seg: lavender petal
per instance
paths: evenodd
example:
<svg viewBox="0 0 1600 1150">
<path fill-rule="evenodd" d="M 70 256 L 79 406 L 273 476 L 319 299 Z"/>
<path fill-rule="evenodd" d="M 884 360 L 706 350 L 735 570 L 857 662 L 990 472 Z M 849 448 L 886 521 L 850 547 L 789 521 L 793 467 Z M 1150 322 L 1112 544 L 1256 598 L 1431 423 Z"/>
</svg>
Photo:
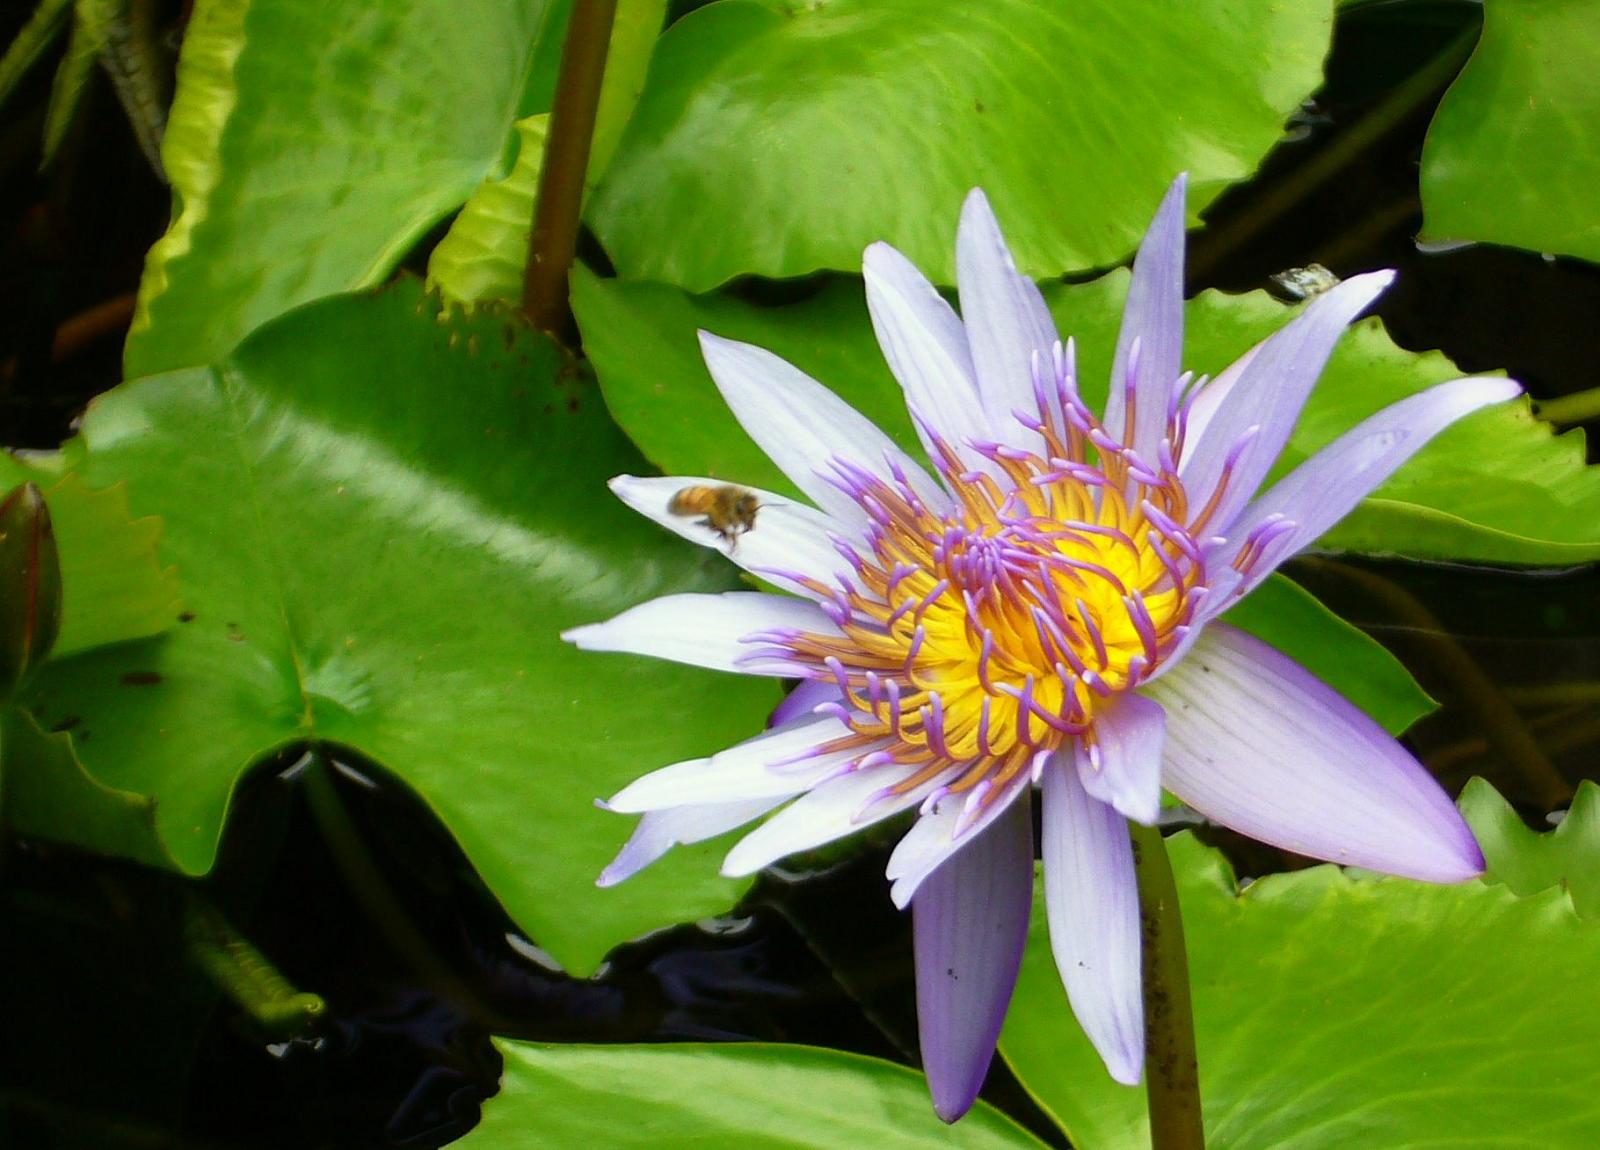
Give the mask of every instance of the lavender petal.
<svg viewBox="0 0 1600 1150">
<path fill-rule="evenodd" d="M 1022 801 L 1011 804 L 1002 816 L 938 868 L 918 889 L 913 905 L 918 1016 L 923 1063 L 938 1116 L 952 1123 L 968 1111 L 982 1086 L 1018 975 L 1030 917 L 1034 873 L 1030 803 Z"/>
<path fill-rule="evenodd" d="M 1266 644 L 1224 623 L 1209 626 L 1180 668 L 1145 690 L 1168 710 L 1164 782 L 1174 794 L 1212 820 L 1267 843 L 1312 857 L 1433 882 L 1459 882 L 1481 873 L 1484 860 L 1471 832 L 1442 788 L 1420 764 L 1373 721 L 1293 661 Z"/>
</svg>

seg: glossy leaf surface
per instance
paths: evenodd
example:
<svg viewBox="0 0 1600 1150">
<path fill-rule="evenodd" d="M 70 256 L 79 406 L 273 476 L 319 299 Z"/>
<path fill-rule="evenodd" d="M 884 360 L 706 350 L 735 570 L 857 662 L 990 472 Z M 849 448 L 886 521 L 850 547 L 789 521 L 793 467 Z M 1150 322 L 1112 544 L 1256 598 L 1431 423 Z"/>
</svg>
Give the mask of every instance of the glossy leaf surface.
<svg viewBox="0 0 1600 1150">
<path fill-rule="evenodd" d="M 1036 1150 L 1043 1144 L 981 1101 L 958 1125 L 947 1127 L 934 1116 L 922 1075 L 904 1067 L 874 1059 L 808 1047 L 753 1044 L 638 1046 L 535 1045 L 501 1040 L 496 1043 L 506 1062 L 501 1092 L 485 1103 L 483 1123 L 459 1143 L 466 1150 L 560 1150 L 589 1145 L 615 1150 L 694 1150 L 725 1146 L 751 1150 L 863 1147 L 892 1150 L 945 1146 L 969 1150 Z"/>
<path fill-rule="evenodd" d="M 596 891 L 593 880 L 630 830 L 629 820 L 594 809 L 593 802 L 649 768 L 716 750 L 757 729 L 777 694 L 771 684 L 617 656 L 586 655 L 558 641 L 560 629 L 606 617 L 651 595 L 734 583 L 720 558 L 679 544 L 605 495 L 605 478 L 641 464 L 610 422 L 593 386 L 564 365 L 554 347 L 490 319 L 445 321 L 412 281 L 373 297 L 338 297 L 263 330 L 223 364 L 131 382 L 99 400 L 67 455 L 91 484 L 125 482 L 134 512 L 164 517 L 161 557 L 182 571 L 191 620 L 155 641 L 119 645 L 48 665 L 31 705 L 47 728 L 74 714 L 74 748 L 98 781 L 159 799 L 157 830 L 180 866 L 198 874 L 210 865 L 231 793 L 244 769 L 275 750 L 313 739 L 349 747 L 403 779 L 431 806 L 517 922 L 562 963 L 583 972 L 610 946 L 645 930 L 726 908 L 738 886 L 716 877 L 715 846 L 682 852 L 617 890 Z"/>
<path fill-rule="evenodd" d="M 1240 893 L 1223 858 L 1185 833 L 1170 840 L 1191 966 L 1202 1096 L 1209 1143 L 1237 1150 L 1340 1150 L 1352 1146 L 1573 1148 L 1586 1146 L 1600 1114 L 1600 1067 L 1587 1054 L 1600 1013 L 1583 991 L 1600 961 L 1600 927 L 1579 920 L 1564 892 L 1550 891 L 1526 899 L 1478 881 L 1452 886 L 1354 876 L 1330 866 L 1262 878 Z M 1143 1089 L 1113 1084 L 1071 1015 L 1043 929 L 1034 929 L 1000 1047 L 1016 1074 L 1082 1150 L 1133 1150 L 1149 1146 Z"/>
<path fill-rule="evenodd" d="M 1040 276 L 1116 262 L 1131 252 L 1170 179 L 1189 170 L 1195 211 L 1227 183 L 1250 175 L 1299 103 L 1318 85 L 1333 14 L 1328 3 L 1275 4 L 1265 0 L 1210 0 L 1175 6 L 1155 0 L 996 0 L 978 7 L 911 0 L 733 0 L 692 12 L 664 35 L 635 117 L 592 204 L 589 218 L 622 273 L 705 291 L 743 273 L 785 278 L 823 268 L 854 270 L 868 242 L 890 240 L 941 283 L 954 282 L 950 226 L 968 188 L 984 185 L 1006 225 L 1022 268 Z"/>
<path fill-rule="evenodd" d="M 1593 192 L 1600 179 L 1600 89 L 1593 80 L 1600 71 L 1600 8 L 1588 0 L 1485 0 L 1483 34 L 1472 56 L 1446 95 L 1430 125 L 1422 157 L 1421 181 L 1425 238 L 1434 241 L 1479 241 L 1576 256 L 1600 263 L 1600 209 Z"/>
<path fill-rule="evenodd" d="M 176 196 L 174 222 L 148 256 L 125 361 L 129 377 L 217 361 L 255 326 L 307 300 L 382 280 L 419 237 L 510 161 L 514 120 L 546 108 L 564 7 L 549 0 L 465 0 L 445 5 L 359 0 L 328 6 L 237 0 L 200 0 L 185 32 L 175 101 L 161 153 Z"/>
</svg>

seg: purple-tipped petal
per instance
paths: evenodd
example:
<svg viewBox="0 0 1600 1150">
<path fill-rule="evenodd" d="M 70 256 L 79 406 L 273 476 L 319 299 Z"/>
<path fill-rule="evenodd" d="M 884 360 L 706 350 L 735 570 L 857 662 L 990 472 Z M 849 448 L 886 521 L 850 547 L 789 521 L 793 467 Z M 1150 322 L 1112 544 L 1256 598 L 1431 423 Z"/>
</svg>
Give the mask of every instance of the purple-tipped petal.
<svg viewBox="0 0 1600 1150">
<path fill-rule="evenodd" d="M 837 683 L 824 680 L 805 680 L 793 689 L 778 705 L 768 718 L 768 729 L 780 727 L 812 714 L 819 705 L 830 702 L 838 702 L 843 697 Z"/>
<path fill-rule="evenodd" d="M 1070 763 L 1059 761 L 1045 770 L 1042 780 L 1042 846 L 1047 914 L 1052 950 L 1075 1017 L 1105 1063 L 1113 1080 L 1133 1086 L 1141 1080 L 1144 1058 L 1144 1036 L 1140 924 L 1137 887 L 1129 832 L 1123 818 L 1110 806 L 1087 795 Z"/>
<path fill-rule="evenodd" d="M 717 670 L 795 678 L 806 673 L 806 669 L 780 657 L 763 657 L 764 644 L 744 641 L 748 637 L 775 630 L 796 630 L 825 635 L 843 634 L 816 604 L 790 596 L 751 592 L 728 592 L 717 594 L 683 593 L 650 600 L 601 623 L 576 627 L 562 633 L 562 639 L 584 650 L 639 654 Z"/>
<path fill-rule="evenodd" d="M 886 875 L 891 881 L 891 901 L 901 909 L 910 904 L 920 885 L 955 853 L 963 850 L 972 839 L 983 834 L 986 828 L 1012 806 L 1029 807 L 1026 797 L 1031 788 L 1029 773 L 1021 772 L 1005 785 L 1005 791 L 974 810 L 966 807 L 975 792 L 953 794 L 935 802 L 934 809 L 921 814 L 914 825 L 898 843 L 887 864 Z"/>
<path fill-rule="evenodd" d="M 1267 576 L 1279 562 L 1315 541 L 1440 432 L 1459 419 L 1483 407 L 1509 400 L 1521 393 L 1520 385 L 1507 379 L 1467 378 L 1441 384 L 1398 402 L 1373 415 L 1308 459 L 1243 511 L 1228 531 L 1231 547 L 1224 561 L 1231 562 L 1239 547 L 1246 544 L 1252 532 L 1276 515 L 1294 523 L 1274 549 L 1275 562 L 1256 564 L 1237 594 L 1245 594 Z"/>
<path fill-rule="evenodd" d="M 969 1110 L 983 1084 L 1016 980 L 1028 930 L 1033 886 L 1032 821 L 1028 801 L 1012 803 L 996 821 L 942 864 L 919 888 L 913 906 L 918 1017 L 922 1059 L 937 1115 L 946 1122 L 954 1122 Z"/>
<path fill-rule="evenodd" d="M 937 784 L 935 780 L 897 796 L 881 793 L 914 774 L 916 767 L 894 765 L 855 771 L 823 783 L 804 794 L 742 839 L 726 856 L 721 871 L 727 877 L 744 877 L 790 854 L 812 849 L 846 836 L 920 803 Z"/>
<path fill-rule="evenodd" d="M 1074 746 L 1079 781 L 1092 797 L 1113 806 L 1122 816 L 1153 826 L 1160 812 L 1162 746 L 1164 741 L 1165 713 L 1159 704 L 1138 694 L 1123 694 L 1096 708 L 1094 722 L 1095 748 L 1092 753 L 1081 741 Z"/>
<path fill-rule="evenodd" d="M 1155 461 L 1160 440 L 1164 437 L 1173 386 L 1182 371 L 1186 175 L 1175 179 L 1162 201 L 1136 255 L 1111 376 L 1104 422 L 1108 434 L 1115 440 L 1123 441 L 1126 415 L 1125 388 L 1135 338 L 1139 342 L 1133 447 L 1143 460 Z"/>
<path fill-rule="evenodd" d="M 612 491 L 632 509 L 689 541 L 719 550 L 740 567 L 782 588 L 815 599 L 816 593 L 796 579 L 798 575 L 834 585 L 838 575 L 851 573 L 851 565 L 833 542 L 833 537 L 855 533 L 816 509 L 781 495 L 757 489 L 747 489 L 758 501 L 752 527 L 730 538 L 706 524 L 702 514 L 678 514 L 668 510 L 673 497 L 685 489 L 718 485 L 723 481 L 701 477 L 637 477 L 623 474 L 608 482 Z"/>
<path fill-rule="evenodd" d="M 1267 340 L 1245 365 L 1197 439 L 1191 439 L 1178 468 L 1193 507 L 1205 507 L 1227 471 L 1227 486 L 1207 528 L 1220 534 L 1252 496 L 1281 451 L 1310 392 L 1344 330 L 1393 280 L 1393 272 L 1381 271 L 1352 277 L 1314 300 L 1301 314 Z"/>
<path fill-rule="evenodd" d="M 785 799 L 781 797 L 679 807 L 649 812 L 643 815 L 630 838 L 615 858 L 598 876 L 595 884 L 603 888 L 616 885 L 658 860 L 674 846 L 700 842 L 731 830 L 765 814 Z"/>
<path fill-rule="evenodd" d="M 872 324 L 886 360 L 903 389 L 916 428 L 931 458 L 940 458 L 930 433 L 953 447 L 969 467 L 983 467 L 987 462 L 967 445 L 971 439 L 988 440 L 993 437 L 979 391 L 961 320 L 926 278 L 898 251 L 881 241 L 866 248 L 863 264 L 866 297 Z"/>
<path fill-rule="evenodd" d="M 796 368 L 764 349 L 724 339 L 702 330 L 699 339 L 708 370 L 736 418 L 772 461 L 818 506 L 842 523 L 863 527 L 869 519 L 860 505 L 830 480 L 830 462 L 836 458 L 848 460 L 891 483 L 894 477 L 886 461 L 894 460 L 923 501 L 938 509 L 949 504 L 949 496 L 877 427 L 833 393 Z"/>
<path fill-rule="evenodd" d="M 822 746 L 851 732 L 838 718 L 808 716 L 788 726 L 766 732 L 707 758 L 690 760 L 657 769 L 632 782 L 606 802 L 611 810 L 627 813 L 722 801 L 791 796 L 806 790 L 864 752 L 859 748 L 844 752 L 825 752 Z"/>
<path fill-rule="evenodd" d="M 1018 272 L 988 200 L 980 189 L 973 189 L 963 205 L 957 237 L 958 292 L 967 339 L 989 425 L 998 442 L 1028 451 L 1037 451 L 1043 439 L 1017 421 L 1013 411 L 1033 412 L 1038 409 L 1033 380 L 1033 358 L 1037 354 L 1047 365 L 1057 336 L 1054 323 L 1036 283 Z"/>
<path fill-rule="evenodd" d="M 1212 820 L 1257 839 L 1300 854 L 1427 881 L 1456 882 L 1481 874 L 1484 859 L 1468 827 L 1440 786 L 1419 763 L 1373 721 L 1285 655 L 1234 627 L 1219 623 L 1209 626 L 1182 666 L 1146 690 L 1168 710 L 1164 778 L 1167 789 Z"/>
</svg>

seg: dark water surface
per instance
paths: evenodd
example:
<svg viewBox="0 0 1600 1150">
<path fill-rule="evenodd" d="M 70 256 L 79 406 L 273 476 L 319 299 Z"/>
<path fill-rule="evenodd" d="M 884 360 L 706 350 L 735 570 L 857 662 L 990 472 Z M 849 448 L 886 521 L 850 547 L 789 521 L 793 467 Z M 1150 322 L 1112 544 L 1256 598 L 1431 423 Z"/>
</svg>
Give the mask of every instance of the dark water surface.
<svg viewBox="0 0 1600 1150">
<path fill-rule="evenodd" d="M 908 919 L 892 910 L 881 875 L 887 849 L 882 836 L 852 854 L 768 875 L 728 918 L 673 929 L 617 949 L 593 981 L 567 979 L 510 923 L 428 810 L 383 774 L 331 748 L 336 793 L 388 896 L 387 907 L 357 895 L 306 805 L 300 752 L 254 769 L 240 792 L 215 872 L 202 884 L 7 837 L 0 886 L 0 1145 L 11 1147 L 436 1147 L 471 1128 L 501 1069 L 489 1035 L 595 1043 L 755 1039 L 831 1046 L 915 1064 L 916 1037 Z M 1222 197 L 1193 243 L 1191 290 L 1261 288 L 1271 273 L 1317 260 L 1342 275 L 1387 265 L 1402 271 L 1380 314 L 1407 348 L 1443 348 L 1466 370 L 1505 367 L 1541 398 L 1600 385 L 1600 350 L 1589 328 L 1600 307 L 1600 271 L 1582 263 L 1490 248 L 1419 254 L 1416 161 L 1426 123 L 1450 73 L 1401 108 L 1394 93 L 1477 24 L 1477 4 L 1443 1 L 1362 5 L 1341 14 L 1327 85 L 1256 179 Z M 1595 569 L 1535 574 L 1313 557 L 1294 563 L 1290 574 L 1390 647 L 1444 706 L 1407 737 L 1451 789 L 1484 774 L 1536 824 L 1600 763 L 1600 580 Z M 38 134 L 36 118 L 0 133 L 0 215 L 0 426 L 12 445 L 53 447 L 87 398 L 117 381 L 120 331 L 114 327 L 53 363 L 49 336 L 65 319 L 136 287 L 140 257 L 165 224 L 166 200 L 119 124 L 108 93 L 97 91 L 87 136 L 57 179 L 26 178 L 16 133 Z M 184 940 L 198 918 L 225 936 L 233 930 L 293 988 L 322 995 L 327 1012 L 311 1026 L 253 1020 L 192 962 Z M 1065 1145 L 998 1062 L 985 1094 L 1056 1146 Z M 1278 851 L 1205 827 L 1247 876 L 1298 865 Z M 1377 121 L 1384 129 L 1353 150 L 1350 135 Z"/>
</svg>

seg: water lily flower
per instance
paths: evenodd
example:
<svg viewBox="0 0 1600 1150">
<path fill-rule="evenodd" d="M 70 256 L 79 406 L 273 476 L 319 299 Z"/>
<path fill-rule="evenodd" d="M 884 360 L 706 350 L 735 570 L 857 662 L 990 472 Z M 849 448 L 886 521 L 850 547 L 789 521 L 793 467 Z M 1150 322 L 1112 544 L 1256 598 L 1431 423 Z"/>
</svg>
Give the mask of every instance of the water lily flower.
<svg viewBox="0 0 1600 1150">
<path fill-rule="evenodd" d="M 983 193 L 965 200 L 957 240 L 960 316 L 895 249 L 876 243 L 864 253 L 865 292 L 879 344 L 901 386 L 932 472 L 821 384 L 765 350 L 701 333 L 705 363 L 737 420 L 811 503 L 761 491 L 749 531 L 673 513 L 674 495 L 717 479 L 618 477 L 611 488 L 637 512 L 726 556 L 779 590 L 665 596 L 565 636 L 583 649 L 639 653 L 724 671 L 804 680 L 766 731 L 723 752 L 650 772 L 609 799 L 610 809 L 644 817 L 600 883 L 620 882 L 677 844 L 705 840 L 777 810 L 729 851 L 722 871 L 739 877 L 907 810 L 917 814 L 887 863 L 893 902 L 912 908 L 922 1055 L 937 1112 L 949 1122 L 967 1111 L 981 1087 L 1018 972 L 1035 878 L 1030 794 L 1040 792 L 1044 894 L 1051 943 L 1074 1013 L 1117 1082 L 1138 1083 L 1143 1061 L 1139 912 L 1127 819 L 1153 823 L 1163 787 L 1215 822 L 1296 853 L 1438 883 L 1479 875 L 1484 860 L 1462 817 L 1425 769 L 1373 721 L 1282 653 L 1215 618 L 1340 519 L 1434 435 L 1465 414 L 1519 394 L 1512 381 L 1474 377 L 1441 384 L 1377 412 L 1257 495 L 1342 330 L 1390 284 L 1392 272 L 1358 275 L 1323 293 L 1279 331 L 1211 381 L 1182 373 L 1184 180 L 1169 191 L 1136 257 L 1105 410 L 1097 415 L 1080 396 L 1073 342 L 1060 343 L 1037 285 L 1017 272 Z"/>
</svg>

